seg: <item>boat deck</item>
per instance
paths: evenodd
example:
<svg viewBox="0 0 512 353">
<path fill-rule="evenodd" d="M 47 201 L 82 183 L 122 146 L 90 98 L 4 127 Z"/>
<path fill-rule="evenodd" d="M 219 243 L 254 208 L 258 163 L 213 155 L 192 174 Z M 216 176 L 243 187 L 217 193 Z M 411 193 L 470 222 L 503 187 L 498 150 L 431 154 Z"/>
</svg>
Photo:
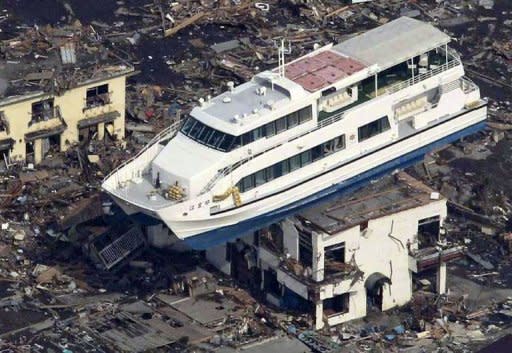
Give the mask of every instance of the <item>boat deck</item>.
<svg viewBox="0 0 512 353">
<path fill-rule="evenodd" d="M 136 204 L 140 207 L 151 210 L 155 210 L 161 208 L 170 206 L 178 202 L 166 199 L 161 194 L 160 190 L 155 189 L 149 173 L 142 176 L 144 177 L 137 179 L 133 179 L 127 182 L 125 186 L 111 191 L 111 193 L 119 198 L 130 202 L 131 203 Z"/>
</svg>

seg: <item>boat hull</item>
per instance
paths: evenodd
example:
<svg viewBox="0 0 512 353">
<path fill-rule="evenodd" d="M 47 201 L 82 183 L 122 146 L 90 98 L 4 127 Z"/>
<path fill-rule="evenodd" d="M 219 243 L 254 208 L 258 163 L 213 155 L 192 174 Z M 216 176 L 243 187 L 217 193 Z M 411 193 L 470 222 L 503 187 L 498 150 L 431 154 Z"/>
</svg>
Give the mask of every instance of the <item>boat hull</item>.
<svg viewBox="0 0 512 353">
<path fill-rule="evenodd" d="M 149 225 L 158 219 L 164 222 L 176 236 L 194 249 L 203 250 L 236 239 L 316 204 L 350 192 L 377 178 L 395 170 L 407 167 L 423 159 L 424 155 L 440 147 L 477 132 L 485 128 L 486 105 L 484 104 L 468 111 L 462 112 L 442 122 L 392 143 L 328 170 L 318 176 L 305 180 L 299 184 L 255 200 L 246 200 L 242 206 L 223 210 L 205 217 L 192 218 L 183 216 L 173 206 L 149 212 L 115 198 L 118 204 L 124 204 L 124 211 L 136 220 Z"/>
<path fill-rule="evenodd" d="M 213 215 L 209 220 L 193 221 L 188 224 L 167 219 L 165 213 L 159 212 L 160 216 L 169 227 L 193 249 L 202 250 L 233 240 L 298 212 L 317 203 L 326 201 L 333 197 L 337 197 L 350 192 L 362 186 L 372 180 L 398 169 L 402 169 L 412 165 L 423 159 L 426 154 L 438 148 L 480 131 L 485 128 L 484 114 L 479 118 L 473 118 L 474 122 L 457 131 L 419 147 L 397 157 L 388 160 L 347 179 L 341 180 L 295 201 L 266 212 L 263 209 L 276 204 L 276 196 L 237 208 L 233 210 Z M 205 231 L 198 234 L 183 237 L 180 233 L 186 232 L 184 226 L 196 229 L 211 226 L 211 230 Z M 307 183 L 314 183 L 315 179 L 294 187 L 300 195 L 299 189 L 305 188 Z M 386 147 L 379 152 L 385 153 Z M 478 111 L 472 111 L 475 116 Z M 466 118 L 461 114 L 460 119 Z M 437 129 L 443 129 L 440 125 Z M 330 173 L 335 174 L 336 170 Z"/>
</svg>

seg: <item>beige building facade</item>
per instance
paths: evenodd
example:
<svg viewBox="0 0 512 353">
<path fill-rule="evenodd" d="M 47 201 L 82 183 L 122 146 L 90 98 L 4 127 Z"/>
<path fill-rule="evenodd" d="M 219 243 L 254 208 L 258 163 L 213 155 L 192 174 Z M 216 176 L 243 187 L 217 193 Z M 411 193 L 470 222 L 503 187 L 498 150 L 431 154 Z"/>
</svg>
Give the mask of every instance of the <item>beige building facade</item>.
<svg viewBox="0 0 512 353">
<path fill-rule="evenodd" d="M 37 164 L 41 162 L 49 151 L 66 151 L 70 146 L 89 139 L 97 139 L 101 140 L 108 136 L 113 139 L 124 139 L 125 115 L 126 77 L 133 72 L 133 66 L 117 66 L 113 72 L 96 79 L 87 80 L 57 94 L 44 92 L 21 94 L 0 99 L 0 156 L 5 162 L 10 163 L 20 161 Z"/>
</svg>

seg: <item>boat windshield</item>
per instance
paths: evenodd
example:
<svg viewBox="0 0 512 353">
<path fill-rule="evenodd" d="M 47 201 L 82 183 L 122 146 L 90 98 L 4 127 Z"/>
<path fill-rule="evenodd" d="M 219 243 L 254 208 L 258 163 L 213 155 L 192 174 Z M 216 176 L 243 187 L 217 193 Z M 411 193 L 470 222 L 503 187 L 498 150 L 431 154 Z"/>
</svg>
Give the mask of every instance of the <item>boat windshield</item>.
<svg viewBox="0 0 512 353">
<path fill-rule="evenodd" d="M 180 131 L 185 135 L 194 140 L 202 144 L 220 151 L 227 152 L 236 147 L 235 136 L 216 130 L 189 116 L 183 125 Z"/>
</svg>

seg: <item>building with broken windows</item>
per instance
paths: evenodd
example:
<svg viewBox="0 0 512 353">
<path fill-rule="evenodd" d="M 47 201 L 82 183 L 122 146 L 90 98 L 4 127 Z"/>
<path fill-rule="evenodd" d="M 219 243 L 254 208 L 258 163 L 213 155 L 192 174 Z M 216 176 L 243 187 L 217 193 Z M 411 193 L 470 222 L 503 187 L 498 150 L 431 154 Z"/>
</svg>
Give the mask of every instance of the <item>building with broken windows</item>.
<svg viewBox="0 0 512 353">
<path fill-rule="evenodd" d="M 349 196 L 325 203 L 226 245 L 207 250 L 207 257 L 212 264 L 241 281 L 260 288 L 268 303 L 284 308 L 309 313 L 315 329 L 339 324 L 354 319 L 364 317 L 370 310 L 385 310 L 406 304 L 411 299 L 413 290 L 413 278 L 424 270 L 431 269 L 437 280 L 437 290 L 444 293 L 446 284 L 446 263 L 463 255 L 463 249 L 459 246 L 452 246 L 446 242 L 443 229 L 443 222 L 447 213 L 446 198 L 404 173 L 385 178 Z"/>
<path fill-rule="evenodd" d="M 58 29 L 49 27 L 29 29 L 17 38 L 2 42 L 0 54 L 0 155 L 7 164 L 17 161 L 24 161 L 38 164 L 50 151 L 66 151 L 71 145 L 90 139 L 102 139 L 107 136 L 113 139 L 122 139 L 124 135 L 126 77 L 134 71 L 132 66 L 118 57 L 113 52 L 102 45 L 93 30 L 77 25 Z"/>
</svg>

